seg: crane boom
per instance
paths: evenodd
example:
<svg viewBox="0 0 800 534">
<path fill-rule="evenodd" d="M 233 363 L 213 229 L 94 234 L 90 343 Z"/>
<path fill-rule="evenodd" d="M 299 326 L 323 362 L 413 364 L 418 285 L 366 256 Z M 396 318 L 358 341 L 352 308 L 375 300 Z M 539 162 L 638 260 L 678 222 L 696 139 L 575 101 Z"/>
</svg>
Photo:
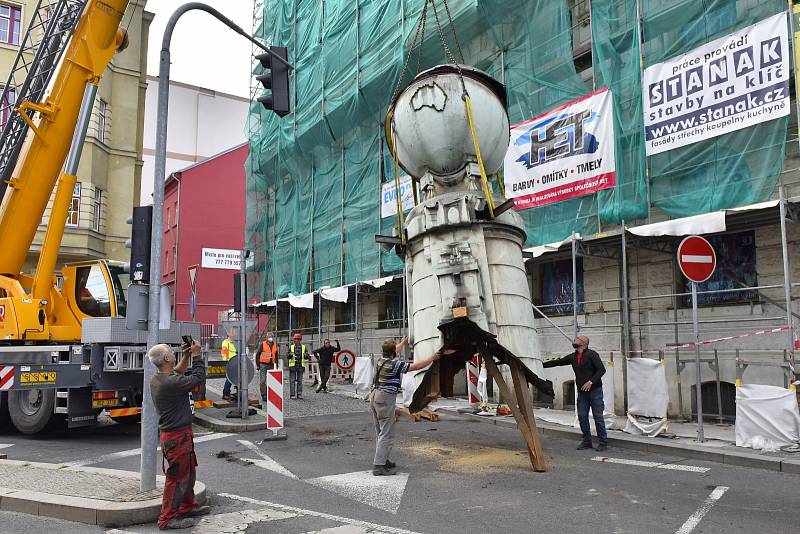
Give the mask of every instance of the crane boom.
<svg viewBox="0 0 800 534">
<path fill-rule="evenodd" d="M 0 211 L 0 242 L 4 251 L 0 257 L 0 273 L 15 277 L 19 275 L 68 153 L 73 139 L 87 84 L 97 85 L 105 70 L 116 52 L 127 43 L 125 32 L 119 27 L 129 0 L 90 0 L 75 29 L 49 96 L 43 103 L 24 100 L 16 110 L 31 129 L 13 176 L 7 183 L 8 187 Z M 65 212 L 59 204 L 69 200 L 63 195 L 57 195 L 53 207 L 53 213 Z M 37 112 L 39 119 L 37 124 L 32 121 L 27 112 Z M 47 247 L 61 247 L 59 240 L 50 240 Z M 37 277 L 48 278 L 53 274 L 36 272 Z M 56 224 L 64 225 L 66 221 L 57 221 Z M 49 252 L 43 248 L 42 255 Z"/>
</svg>

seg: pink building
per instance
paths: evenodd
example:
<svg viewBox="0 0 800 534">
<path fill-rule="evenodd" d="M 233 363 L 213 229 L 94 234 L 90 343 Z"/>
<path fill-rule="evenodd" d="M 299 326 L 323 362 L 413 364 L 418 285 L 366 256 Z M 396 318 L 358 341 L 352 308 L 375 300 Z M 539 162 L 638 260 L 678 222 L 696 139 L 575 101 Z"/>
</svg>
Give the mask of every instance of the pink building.
<svg viewBox="0 0 800 534">
<path fill-rule="evenodd" d="M 231 255 L 244 246 L 245 210 L 245 173 L 244 164 L 248 154 L 248 144 L 244 143 L 170 175 L 165 186 L 164 223 L 164 255 L 162 259 L 162 283 L 171 287 L 173 316 L 177 320 L 191 320 L 190 304 L 191 296 L 190 268 L 196 267 L 196 304 L 195 321 L 214 325 L 215 332 L 219 313 L 233 307 L 233 276 L 239 269 L 239 260 Z"/>
</svg>

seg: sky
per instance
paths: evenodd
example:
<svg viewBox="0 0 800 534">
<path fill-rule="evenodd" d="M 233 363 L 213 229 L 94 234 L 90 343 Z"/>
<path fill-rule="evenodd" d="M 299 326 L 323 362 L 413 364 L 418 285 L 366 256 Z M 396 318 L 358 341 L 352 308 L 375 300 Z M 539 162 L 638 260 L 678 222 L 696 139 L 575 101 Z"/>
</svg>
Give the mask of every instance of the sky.
<svg viewBox="0 0 800 534">
<path fill-rule="evenodd" d="M 171 46 L 171 80 L 182 82 L 239 96 L 249 97 L 251 54 L 251 43 L 207 13 L 199 11 L 190 11 L 181 17 L 173 34 Z M 150 28 L 147 72 L 151 75 L 158 76 L 161 44 L 165 25 L 174 11 L 188 0 L 147 0 L 146 10 L 156 14 Z M 203 0 L 207 4 L 212 6 L 248 32 L 252 32 L 253 0 Z"/>
</svg>

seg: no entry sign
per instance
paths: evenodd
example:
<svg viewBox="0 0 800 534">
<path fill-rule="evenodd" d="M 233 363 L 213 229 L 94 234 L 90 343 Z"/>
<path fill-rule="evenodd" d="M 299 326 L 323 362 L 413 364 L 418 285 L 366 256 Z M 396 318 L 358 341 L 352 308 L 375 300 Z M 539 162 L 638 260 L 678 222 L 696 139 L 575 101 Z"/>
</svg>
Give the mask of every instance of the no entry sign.
<svg viewBox="0 0 800 534">
<path fill-rule="evenodd" d="M 700 283 L 706 281 L 714 272 L 716 265 L 716 257 L 714 249 L 706 239 L 698 236 L 690 236 L 683 239 L 678 248 L 677 258 L 680 269 L 686 278 L 696 283 Z"/>
</svg>

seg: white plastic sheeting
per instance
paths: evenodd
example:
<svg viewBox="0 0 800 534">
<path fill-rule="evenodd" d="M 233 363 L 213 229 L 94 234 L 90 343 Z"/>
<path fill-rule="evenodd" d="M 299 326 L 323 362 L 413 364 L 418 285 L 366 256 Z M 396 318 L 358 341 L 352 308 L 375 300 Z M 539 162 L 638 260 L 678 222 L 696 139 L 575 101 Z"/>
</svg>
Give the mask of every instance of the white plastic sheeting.
<svg viewBox="0 0 800 534">
<path fill-rule="evenodd" d="M 328 288 L 324 288 L 320 289 L 320 295 L 323 299 L 336 302 L 345 303 L 348 301 L 348 286 L 340 286 L 342 287 Z"/>
<path fill-rule="evenodd" d="M 562 244 L 570 240 L 565 240 L 537 246 L 532 247 L 524 250 L 524 252 L 528 253 L 534 258 L 539 257 L 546 253 L 550 252 L 554 252 L 558 251 Z"/>
<path fill-rule="evenodd" d="M 290 305 L 295 308 L 300 308 L 313 309 L 314 297 L 314 293 L 309 293 L 297 296 L 290 293 L 288 297 L 288 301 Z"/>
<path fill-rule="evenodd" d="M 364 281 L 361 283 L 371 286 L 375 288 L 379 288 L 394 280 L 394 275 L 385 277 L 371 280 Z"/>
<path fill-rule="evenodd" d="M 368 389 L 372 386 L 374 375 L 374 370 L 370 357 L 357 357 L 355 363 L 353 381 L 354 386 L 359 389 Z"/>
<path fill-rule="evenodd" d="M 646 358 L 631 358 L 627 362 L 628 416 L 625 431 L 632 434 L 643 435 L 654 437 L 667 429 L 667 417 L 668 396 L 666 379 L 665 366 L 658 360 Z M 644 420 L 640 418 L 652 418 Z"/>
<path fill-rule="evenodd" d="M 407 407 L 411 404 L 416 387 L 415 376 L 416 373 L 410 372 L 402 375 L 401 389 L 402 388 L 400 403 L 403 406 Z"/>
<path fill-rule="evenodd" d="M 678 236 L 721 232 L 726 230 L 726 222 L 724 210 L 715 212 L 639 226 L 626 229 L 632 234 L 642 236 Z"/>
<path fill-rule="evenodd" d="M 778 386 L 748 384 L 736 387 L 736 410 L 735 433 L 737 446 L 773 451 L 782 446 L 800 442 L 800 417 L 795 392 Z"/>
</svg>

